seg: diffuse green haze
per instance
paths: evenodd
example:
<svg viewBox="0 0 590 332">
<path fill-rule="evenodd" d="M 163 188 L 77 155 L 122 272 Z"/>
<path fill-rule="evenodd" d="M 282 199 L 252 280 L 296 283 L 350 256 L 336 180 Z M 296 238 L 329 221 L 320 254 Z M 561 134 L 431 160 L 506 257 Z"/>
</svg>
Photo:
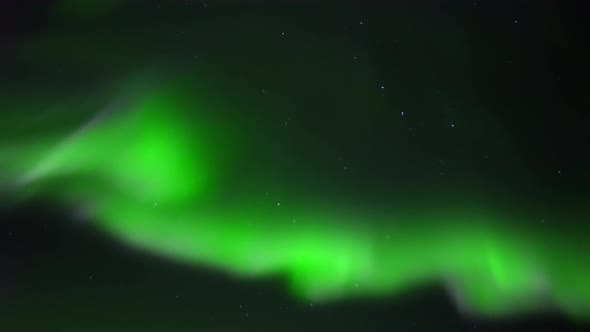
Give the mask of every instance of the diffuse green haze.
<svg viewBox="0 0 590 332">
<path fill-rule="evenodd" d="M 208 266 L 242 277 L 281 275 L 287 279 L 294 295 L 314 302 L 352 296 L 390 296 L 431 283 L 441 282 L 447 285 L 461 306 L 476 313 L 493 317 L 539 309 L 551 302 L 573 317 L 586 318 L 590 311 L 590 268 L 585 262 L 587 246 L 546 231 L 506 226 L 509 222 L 502 213 L 479 214 L 458 205 L 444 210 L 416 213 L 394 212 L 380 216 L 378 222 L 367 222 L 371 218 L 362 207 L 349 206 L 295 194 L 281 201 L 273 200 L 258 191 L 258 196 L 239 191 L 234 195 L 223 195 L 229 164 L 239 169 L 239 163 L 232 158 L 244 138 L 236 131 L 214 124 L 213 117 L 198 111 L 212 106 L 193 98 L 187 98 L 171 87 L 143 92 L 126 105 L 123 112 L 104 113 L 67 137 L 35 135 L 34 139 L 17 139 L 0 149 L 4 180 L 20 185 L 21 193 L 48 193 L 74 205 L 88 207 L 98 227 L 130 245 L 176 260 Z M 257 183 L 259 188 L 272 187 L 273 183 Z"/>
</svg>

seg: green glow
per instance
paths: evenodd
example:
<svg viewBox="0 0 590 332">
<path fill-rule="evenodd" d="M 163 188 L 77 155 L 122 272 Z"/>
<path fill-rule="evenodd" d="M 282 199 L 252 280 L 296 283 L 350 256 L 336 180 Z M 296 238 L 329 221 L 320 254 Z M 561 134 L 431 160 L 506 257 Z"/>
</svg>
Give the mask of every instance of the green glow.
<svg viewBox="0 0 590 332">
<path fill-rule="evenodd" d="M 80 18 L 84 18 L 95 17 L 107 14 L 112 10 L 123 3 L 124 3 L 124 0 L 61 0 L 56 7 L 59 13 L 69 17 Z"/>
<path fill-rule="evenodd" d="M 437 282 L 452 285 L 464 306 L 482 315 L 499 316 L 538 309 L 548 299 L 573 317 L 586 318 L 590 312 L 590 267 L 585 263 L 585 252 L 548 232 L 506 227 L 506 216 L 490 214 L 484 216 L 458 208 L 452 212 L 393 213 L 376 225 L 366 223 L 357 207 L 344 207 L 321 201 L 309 203 L 304 196 L 279 203 L 245 193 L 232 200 L 214 199 L 224 176 L 223 155 L 227 153 L 222 137 L 237 144 L 240 139 L 235 132 L 215 132 L 209 118 L 198 118 L 200 103 L 163 90 L 135 101 L 123 112 L 108 116 L 64 140 L 46 138 L 5 147 L 0 154 L 7 178 L 27 179 L 32 192 L 46 192 L 72 203 L 90 207 L 100 228 L 132 246 L 180 261 L 208 266 L 242 277 L 285 276 L 295 296 L 312 301 L 330 300 L 353 296 L 393 296 L 414 288 Z M 65 175 L 59 183 L 50 180 Z"/>
</svg>

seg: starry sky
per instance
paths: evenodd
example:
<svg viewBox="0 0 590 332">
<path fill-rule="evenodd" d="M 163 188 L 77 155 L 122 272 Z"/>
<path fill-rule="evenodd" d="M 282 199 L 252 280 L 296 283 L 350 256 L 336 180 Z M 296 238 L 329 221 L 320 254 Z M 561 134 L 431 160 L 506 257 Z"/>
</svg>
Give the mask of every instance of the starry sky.
<svg viewBox="0 0 590 332">
<path fill-rule="evenodd" d="M 122 1 L 61 0 L 40 2 L 5 1 L 0 6 L 0 263 L 0 330 L 13 331 L 438 331 L 583 330 L 590 318 L 589 217 L 590 179 L 587 51 L 584 47 L 583 18 L 576 6 L 548 1 L 333 1 L 128 0 Z"/>
</svg>

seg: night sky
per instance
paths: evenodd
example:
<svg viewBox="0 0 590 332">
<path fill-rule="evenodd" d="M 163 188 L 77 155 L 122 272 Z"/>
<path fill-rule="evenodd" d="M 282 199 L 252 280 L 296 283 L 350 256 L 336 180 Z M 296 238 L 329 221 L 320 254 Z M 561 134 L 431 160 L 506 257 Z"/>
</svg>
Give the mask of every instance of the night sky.
<svg viewBox="0 0 590 332">
<path fill-rule="evenodd" d="M 590 320 L 590 176 L 589 51 L 585 49 L 584 12 L 573 2 L 543 1 L 354 1 L 107 0 L 13 1 L 0 3 L 0 331 L 221 331 L 583 331 Z"/>
</svg>

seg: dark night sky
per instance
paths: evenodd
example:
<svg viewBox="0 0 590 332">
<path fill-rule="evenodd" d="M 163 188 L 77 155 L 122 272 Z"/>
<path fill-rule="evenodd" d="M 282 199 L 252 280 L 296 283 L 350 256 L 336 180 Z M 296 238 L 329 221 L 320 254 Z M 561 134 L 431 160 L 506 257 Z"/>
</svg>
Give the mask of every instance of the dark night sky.
<svg viewBox="0 0 590 332">
<path fill-rule="evenodd" d="M 54 117 L 33 131 L 17 132 L 15 121 L 24 114 L 11 106 L 19 105 L 35 114 L 36 105 L 53 104 L 72 96 L 93 105 L 103 103 L 115 81 L 146 68 L 158 70 L 161 80 L 181 74 L 197 80 L 212 105 L 232 105 L 231 110 L 211 112 L 212 118 L 244 128 L 244 148 L 240 148 L 238 170 L 226 171 L 226 183 L 248 184 L 249 179 L 263 183 L 293 184 L 311 198 L 357 203 L 361 212 L 369 214 L 395 200 L 397 205 L 421 209 L 426 202 L 443 204 L 470 196 L 488 208 L 523 216 L 522 227 L 536 227 L 538 219 L 556 220 L 547 229 L 560 235 L 564 228 L 581 236 L 589 229 L 587 219 L 563 218 L 565 211 L 585 209 L 590 191 L 588 60 L 583 12 L 576 2 L 540 1 L 388 1 L 300 1 L 126 1 L 111 6 L 73 1 L 4 1 L 0 6 L 0 109 L 0 144 L 48 133 L 67 132 L 87 120 L 89 111 Z M 95 230 L 92 225 L 74 220 L 70 208 L 48 193 L 25 203 L 1 205 L 0 219 L 0 331 L 519 331 L 528 330 L 566 331 L 584 329 L 558 314 L 543 313 L 500 321 L 461 316 L 440 284 L 405 292 L 402 296 L 346 300 L 323 306 L 314 306 L 292 299 L 281 278 L 236 278 L 195 265 L 171 262 L 128 247 Z"/>
</svg>

